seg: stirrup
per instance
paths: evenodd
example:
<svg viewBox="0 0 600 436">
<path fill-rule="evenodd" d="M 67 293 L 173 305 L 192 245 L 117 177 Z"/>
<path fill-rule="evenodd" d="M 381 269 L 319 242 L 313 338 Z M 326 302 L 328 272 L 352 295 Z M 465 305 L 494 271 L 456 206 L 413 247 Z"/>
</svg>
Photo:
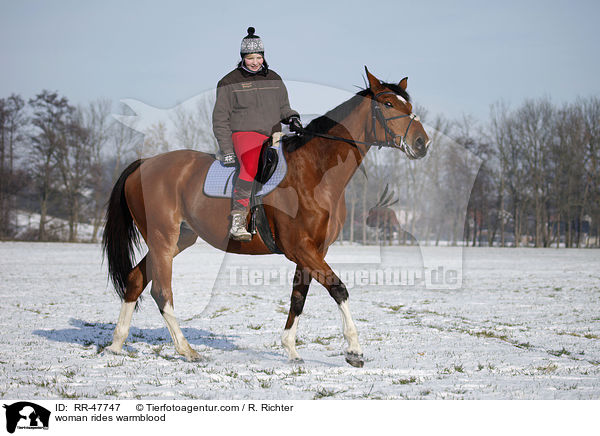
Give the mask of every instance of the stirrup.
<svg viewBox="0 0 600 436">
<path fill-rule="evenodd" d="M 247 231 L 246 226 L 246 216 L 245 212 L 235 212 L 231 214 L 232 218 L 232 222 L 231 227 L 229 233 L 230 239 L 246 242 L 252 240 L 252 234 Z"/>
</svg>

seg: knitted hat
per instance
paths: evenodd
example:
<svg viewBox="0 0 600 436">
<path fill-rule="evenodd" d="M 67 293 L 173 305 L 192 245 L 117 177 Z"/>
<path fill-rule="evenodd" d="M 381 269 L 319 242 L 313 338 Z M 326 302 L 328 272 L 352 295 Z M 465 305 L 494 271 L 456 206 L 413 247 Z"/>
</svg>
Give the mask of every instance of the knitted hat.
<svg viewBox="0 0 600 436">
<path fill-rule="evenodd" d="M 255 30 L 254 27 L 250 27 L 247 29 L 248 35 L 242 39 L 240 51 L 242 58 L 248 54 L 257 53 L 264 54 L 264 46 L 262 41 L 259 36 L 254 34 Z"/>
</svg>

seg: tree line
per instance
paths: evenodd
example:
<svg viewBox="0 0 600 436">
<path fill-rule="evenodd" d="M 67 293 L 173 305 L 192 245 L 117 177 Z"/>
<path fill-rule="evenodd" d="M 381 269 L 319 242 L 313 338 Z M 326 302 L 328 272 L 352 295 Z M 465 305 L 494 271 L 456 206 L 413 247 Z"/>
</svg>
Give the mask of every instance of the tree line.
<svg viewBox="0 0 600 436">
<path fill-rule="evenodd" d="M 118 172 L 126 147 L 131 147 L 135 135 L 133 131 L 110 121 L 111 104 L 107 101 L 98 100 L 85 107 L 77 107 L 69 103 L 68 98 L 46 90 L 27 101 L 15 94 L 0 100 L 0 239 L 15 238 L 42 241 L 56 240 L 79 241 L 78 226 L 82 221 L 93 226 L 91 241 L 96 241 L 102 223 L 105 204 L 112 180 Z M 38 214 L 37 227 L 28 229 L 25 234 L 18 234 L 18 218 L 21 211 L 32 212 Z"/>
<path fill-rule="evenodd" d="M 466 116 L 455 120 L 442 115 L 430 116 L 424 108 L 417 109 L 433 142 L 427 157 L 419 161 L 410 161 L 398 150 L 383 149 L 370 152 L 346 191 L 347 219 L 339 240 L 355 243 L 533 246 L 598 247 L 600 227 L 600 98 L 590 97 L 559 105 L 546 98 L 525 101 L 513 108 L 504 103 L 493 104 L 486 122 Z M 106 201 L 113 184 L 120 172 L 131 160 L 182 147 L 216 151 L 216 143 L 211 133 L 210 116 L 211 102 L 205 99 L 192 111 L 175 111 L 173 123 L 176 132 L 169 137 L 162 122 L 155 124 L 141 134 L 112 119 L 113 105 L 109 100 L 98 100 L 83 106 L 72 105 L 65 96 L 45 90 L 27 101 L 18 95 L 0 98 L 0 239 L 53 240 L 81 241 L 78 226 L 83 222 L 92 228 L 88 241 L 95 242 L 102 227 Z M 390 209 L 399 224 L 392 226 L 387 218 L 380 223 L 366 218 L 384 191 L 398 199 Z M 35 226 L 30 225 L 24 230 L 18 218 L 25 212 L 36 216 Z"/>
<path fill-rule="evenodd" d="M 558 105 L 548 98 L 530 99 L 513 108 L 502 102 L 491 105 L 489 119 L 483 122 L 467 116 L 453 120 L 441 115 L 429 118 L 423 110 L 434 144 L 424 161 L 408 161 L 396 151 L 381 150 L 367 155 L 368 178 L 354 178 L 348 194 L 350 215 L 359 218 L 350 221 L 344 231 L 344 239 L 364 243 L 376 241 L 387 243 L 459 244 L 477 246 L 600 247 L 600 97 L 589 97 Z M 364 215 L 368 213 L 369 199 L 374 202 L 385 186 L 393 187 L 400 200 L 396 207 L 401 230 L 394 234 L 389 234 L 381 241 L 384 232 L 361 227 L 358 236 L 355 229 Z"/>
</svg>

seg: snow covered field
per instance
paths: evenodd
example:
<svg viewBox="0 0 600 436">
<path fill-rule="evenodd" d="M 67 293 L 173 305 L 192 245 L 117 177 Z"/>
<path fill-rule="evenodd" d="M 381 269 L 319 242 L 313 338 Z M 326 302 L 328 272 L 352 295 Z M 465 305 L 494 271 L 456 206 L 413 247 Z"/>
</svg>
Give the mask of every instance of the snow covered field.
<svg viewBox="0 0 600 436">
<path fill-rule="evenodd" d="M 110 342 L 121 303 L 107 283 L 99 245 L 90 244 L 0 243 L 0 306 L 2 310 L 0 349 L 0 397 L 8 399 L 319 399 L 600 399 L 600 250 L 465 248 L 462 289 L 434 290 L 419 284 L 376 283 L 358 276 L 350 289 L 351 307 L 366 358 L 365 368 L 352 368 L 344 362 L 340 315 L 334 302 L 321 286 L 312 284 L 298 331 L 298 350 L 306 363 L 289 364 L 279 339 L 286 317 L 291 286 L 284 276 L 294 268 L 283 256 L 225 256 L 200 242 L 175 259 L 174 280 L 175 310 L 187 339 L 207 359 L 198 363 L 186 362 L 175 353 L 169 334 L 149 292 L 135 315 L 123 357 L 101 353 Z M 338 245 L 331 248 L 328 261 L 347 273 L 369 267 L 347 263 L 350 255 L 367 262 L 377 248 Z M 383 248 L 381 266 L 418 265 L 421 259 L 418 247 Z M 454 256 L 451 248 L 432 249 L 437 257 Z M 213 275 L 222 271 L 213 289 Z"/>
</svg>

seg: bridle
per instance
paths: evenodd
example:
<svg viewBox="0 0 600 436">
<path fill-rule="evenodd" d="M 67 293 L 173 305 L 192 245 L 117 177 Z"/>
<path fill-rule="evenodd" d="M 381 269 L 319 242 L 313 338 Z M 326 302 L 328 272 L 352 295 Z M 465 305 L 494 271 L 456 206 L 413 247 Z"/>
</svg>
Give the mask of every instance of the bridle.
<svg viewBox="0 0 600 436">
<path fill-rule="evenodd" d="M 397 95 L 391 91 L 384 91 L 376 94 L 372 100 L 372 122 L 371 133 L 375 140 L 374 145 L 380 148 L 385 147 L 397 148 L 401 150 L 412 157 L 416 157 L 413 154 L 411 149 L 406 142 L 406 138 L 408 134 L 413 121 L 419 121 L 419 117 L 413 113 L 386 118 L 383 113 L 381 106 L 376 100 L 380 95 L 392 94 L 390 95 Z M 388 127 L 388 122 L 396 119 L 407 118 L 411 118 L 403 135 L 397 135 Z M 377 141 L 376 128 L 376 123 L 378 120 L 384 129 L 385 135 L 385 139 L 383 142 Z M 400 138 L 399 142 L 395 142 L 397 138 Z"/>
<path fill-rule="evenodd" d="M 417 158 L 409 145 L 405 142 L 413 121 L 419 121 L 419 117 L 413 113 L 386 118 L 379 103 L 375 100 L 381 95 L 389 94 L 396 95 L 393 91 L 384 91 L 376 94 L 372 97 L 371 110 L 372 114 L 371 133 L 372 137 L 375 138 L 375 142 L 366 142 L 305 130 L 301 133 L 324 138 L 345 142 L 354 145 L 376 146 L 380 148 L 385 147 L 399 149 L 412 158 Z M 411 118 L 403 135 L 397 135 L 388 126 L 389 121 L 406 117 Z M 377 133 L 376 129 L 378 121 L 384 129 L 385 135 L 385 140 L 381 141 L 377 140 Z M 395 142 L 397 138 L 400 138 L 399 142 Z"/>
</svg>

